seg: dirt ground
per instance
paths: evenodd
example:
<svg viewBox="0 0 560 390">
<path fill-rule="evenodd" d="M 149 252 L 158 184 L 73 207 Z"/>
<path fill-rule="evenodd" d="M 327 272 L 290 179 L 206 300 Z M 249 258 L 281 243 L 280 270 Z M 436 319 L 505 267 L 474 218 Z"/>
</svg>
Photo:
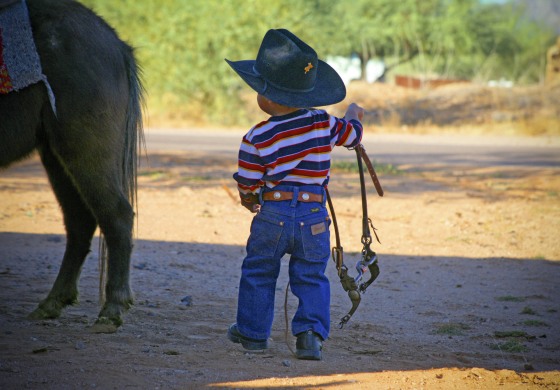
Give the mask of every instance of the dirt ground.
<svg viewBox="0 0 560 390">
<path fill-rule="evenodd" d="M 80 284 L 80 303 L 67 309 L 58 320 L 32 321 L 25 318 L 48 292 L 58 272 L 65 242 L 61 214 L 37 157 L 21 162 L 0 174 L 0 389 L 146 388 L 155 389 L 216 388 L 227 389 L 560 389 L 560 169 L 496 167 L 492 168 L 425 166 L 379 174 L 386 193 L 381 199 L 368 184 L 370 215 L 382 241 L 373 245 L 379 257 L 381 275 L 362 297 L 362 302 L 350 323 L 341 330 L 336 326 L 351 304 L 339 283 L 333 262 L 328 269 L 332 294 L 332 330 L 321 362 L 296 360 L 286 345 L 284 299 L 287 277 L 287 259 L 283 264 L 277 288 L 276 313 L 269 350 L 252 354 L 225 339 L 227 327 L 235 320 L 238 278 L 252 216 L 229 196 L 236 191 L 231 177 L 236 161 L 198 153 L 151 153 L 149 163 L 142 163 L 139 185 L 139 217 L 131 273 L 135 303 L 116 334 L 92 334 L 88 330 L 99 312 L 97 238 L 85 263 Z M 341 231 L 346 263 L 352 271 L 361 249 L 359 181 L 356 173 L 335 171 L 330 187 Z M 287 306 L 288 318 L 294 313 L 297 301 L 290 295 Z M 293 348 L 295 341 L 291 334 L 287 340 Z"/>
</svg>

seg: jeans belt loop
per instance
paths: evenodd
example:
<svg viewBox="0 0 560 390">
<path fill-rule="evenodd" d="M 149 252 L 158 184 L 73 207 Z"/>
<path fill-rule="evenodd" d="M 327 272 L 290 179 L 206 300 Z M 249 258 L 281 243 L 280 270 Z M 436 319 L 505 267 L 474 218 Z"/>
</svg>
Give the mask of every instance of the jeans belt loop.
<svg viewBox="0 0 560 390">
<path fill-rule="evenodd" d="M 292 207 L 296 207 L 298 201 L 299 193 L 299 187 L 294 187 L 293 193 L 293 197 L 291 202 L 290 205 Z"/>
</svg>

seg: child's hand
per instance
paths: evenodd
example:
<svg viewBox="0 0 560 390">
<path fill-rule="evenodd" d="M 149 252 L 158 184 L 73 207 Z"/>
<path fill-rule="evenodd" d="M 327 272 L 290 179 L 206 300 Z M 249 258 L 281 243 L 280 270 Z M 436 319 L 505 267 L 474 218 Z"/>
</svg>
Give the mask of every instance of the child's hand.
<svg viewBox="0 0 560 390">
<path fill-rule="evenodd" d="M 364 109 L 355 103 L 351 103 L 348 108 L 345 115 L 345 119 L 349 120 L 354 119 L 359 120 L 357 121 L 362 121 L 364 114 Z"/>
<path fill-rule="evenodd" d="M 246 195 L 239 193 L 240 197 L 241 205 L 253 213 L 257 213 L 260 211 L 260 207 L 258 195 L 254 194 L 246 194 Z"/>
</svg>

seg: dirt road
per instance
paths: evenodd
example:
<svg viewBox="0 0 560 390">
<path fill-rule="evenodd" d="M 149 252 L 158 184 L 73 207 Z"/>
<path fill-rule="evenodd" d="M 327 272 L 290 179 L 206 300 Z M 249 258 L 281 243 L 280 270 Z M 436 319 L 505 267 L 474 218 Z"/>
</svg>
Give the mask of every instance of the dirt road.
<svg viewBox="0 0 560 390">
<path fill-rule="evenodd" d="M 419 167 L 401 166 L 380 173 L 386 196 L 378 199 L 370 186 L 370 215 L 383 243 L 373 245 L 380 258 L 381 276 L 367 291 L 356 314 L 343 330 L 336 326 L 351 304 L 337 279 L 334 264 L 329 267 L 332 295 L 332 331 L 321 362 L 298 361 L 285 344 L 284 291 L 287 281 L 287 260 L 283 265 L 277 289 L 276 313 L 270 349 L 261 353 L 249 353 L 226 340 L 225 331 L 235 319 L 237 286 L 251 215 L 230 198 L 235 161 L 229 156 L 211 156 L 206 152 L 153 152 L 141 168 L 138 229 L 132 268 L 132 285 L 137 300 L 118 333 L 93 335 L 87 331 L 98 312 L 97 249 L 95 243 L 82 271 L 80 304 L 67 309 L 59 320 L 31 322 L 25 318 L 48 292 L 59 268 L 65 241 L 61 215 L 37 158 L 25 161 L 0 174 L 0 387 L 6 389 L 143 388 L 156 389 L 212 388 L 473 389 L 560 388 L 560 245 L 557 235 L 560 230 L 560 167 L 482 167 L 465 162 L 450 168 L 436 162 Z M 358 174 L 335 169 L 330 187 L 343 237 L 345 260 L 350 267 L 359 259 L 361 228 Z M 291 295 L 287 304 L 288 316 L 295 312 L 296 300 Z"/>
</svg>

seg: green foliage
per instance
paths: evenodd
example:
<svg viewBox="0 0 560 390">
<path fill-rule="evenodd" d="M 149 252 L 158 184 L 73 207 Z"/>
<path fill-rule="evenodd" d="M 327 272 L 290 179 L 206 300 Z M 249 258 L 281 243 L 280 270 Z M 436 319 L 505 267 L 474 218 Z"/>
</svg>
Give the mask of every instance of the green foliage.
<svg viewBox="0 0 560 390">
<path fill-rule="evenodd" d="M 525 320 L 527 321 L 523 321 L 523 324 L 527 326 L 540 327 L 549 327 L 551 326 L 547 323 L 543 321 L 539 320 Z"/>
<path fill-rule="evenodd" d="M 496 298 L 496 300 L 500 301 L 511 302 L 524 302 L 525 300 L 525 298 L 524 297 L 520 297 L 507 295 L 508 296 L 501 296 Z"/>
<path fill-rule="evenodd" d="M 496 331 L 494 332 L 494 336 L 498 338 L 506 338 L 511 337 L 516 338 L 528 338 L 526 339 L 532 338 L 524 331 L 519 331 L 515 330 L 513 331 Z"/>
<path fill-rule="evenodd" d="M 464 331 L 470 329 L 470 326 L 466 324 L 460 323 L 447 323 L 445 324 L 440 324 L 437 328 L 435 332 L 436 334 L 454 336 L 459 336 L 464 335 Z"/>
<path fill-rule="evenodd" d="M 240 95 L 251 91 L 225 63 L 224 58 L 238 60 L 255 58 L 263 35 L 269 28 L 287 28 L 316 48 L 320 56 L 357 54 L 364 62 L 371 58 L 383 59 L 389 71 L 408 62 L 413 72 L 423 75 L 439 74 L 450 77 L 486 79 L 503 77 L 524 82 L 537 82 L 542 75 L 545 49 L 554 41 L 552 32 L 533 23 L 523 22 L 520 17 L 520 10 L 512 5 L 481 4 L 476 0 L 307 0 L 273 0 L 80 0 L 110 22 L 124 40 L 134 46 L 144 73 L 150 111 L 165 112 L 169 117 L 211 122 L 227 125 L 247 125 L 245 104 Z"/>
<path fill-rule="evenodd" d="M 511 340 L 506 342 L 497 344 L 491 346 L 491 348 L 495 350 L 499 350 L 503 352 L 517 353 L 522 352 L 526 352 L 529 350 L 526 346 L 519 342 L 515 340 Z"/>
<path fill-rule="evenodd" d="M 527 306 L 525 307 L 524 307 L 520 313 L 523 314 L 531 315 L 535 315 L 538 313 L 531 308 Z"/>
</svg>

